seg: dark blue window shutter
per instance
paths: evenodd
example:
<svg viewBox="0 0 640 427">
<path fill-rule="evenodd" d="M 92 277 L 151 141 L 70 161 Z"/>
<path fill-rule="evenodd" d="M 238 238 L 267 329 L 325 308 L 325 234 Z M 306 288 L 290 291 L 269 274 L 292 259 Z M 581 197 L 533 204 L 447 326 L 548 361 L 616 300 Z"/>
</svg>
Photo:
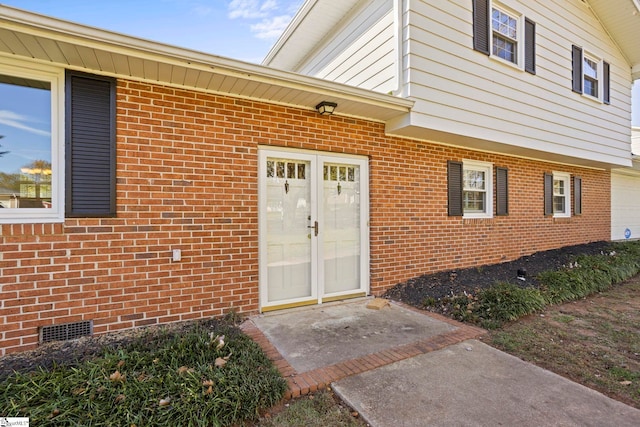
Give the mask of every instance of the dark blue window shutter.
<svg viewBox="0 0 640 427">
<path fill-rule="evenodd" d="M 462 185 L 463 175 L 463 162 L 447 161 L 448 175 L 448 216 L 463 216 L 463 189 Z"/>
<path fill-rule="evenodd" d="M 66 164 L 65 207 L 67 217 L 110 217 L 116 215 L 116 155 L 115 120 L 116 112 L 115 79 L 68 71 L 66 78 Z"/>
<path fill-rule="evenodd" d="M 490 44 L 490 11 L 489 0 L 473 0 L 473 45 L 474 49 L 488 55 L 490 54 L 489 48 Z"/>
<path fill-rule="evenodd" d="M 536 50 L 535 22 L 534 22 L 527 18 L 525 18 L 525 41 L 524 39 L 525 47 L 525 58 L 524 67 L 526 71 L 532 74 L 536 74 L 536 66 L 535 62 Z"/>
<path fill-rule="evenodd" d="M 583 93 L 582 82 L 582 78 L 583 74 L 582 69 L 582 63 L 583 59 L 582 50 L 580 47 L 573 45 L 572 48 L 572 91 L 582 94 Z"/>
</svg>

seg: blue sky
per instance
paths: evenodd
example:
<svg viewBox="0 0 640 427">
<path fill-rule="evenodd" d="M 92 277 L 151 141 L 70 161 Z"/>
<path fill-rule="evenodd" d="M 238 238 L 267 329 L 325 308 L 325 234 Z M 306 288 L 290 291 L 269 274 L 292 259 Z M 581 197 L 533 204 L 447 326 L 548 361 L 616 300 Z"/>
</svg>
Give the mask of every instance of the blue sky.
<svg viewBox="0 0 640 427">
<path fill-rule="evenodd" d="M 112 0 L 101 1 L 80 0 L 0 0 L 3 4 L 107 30 L 245 61 L 259 63 L 264 57 L 302 4 L 303 0 Z"/>
</svg>

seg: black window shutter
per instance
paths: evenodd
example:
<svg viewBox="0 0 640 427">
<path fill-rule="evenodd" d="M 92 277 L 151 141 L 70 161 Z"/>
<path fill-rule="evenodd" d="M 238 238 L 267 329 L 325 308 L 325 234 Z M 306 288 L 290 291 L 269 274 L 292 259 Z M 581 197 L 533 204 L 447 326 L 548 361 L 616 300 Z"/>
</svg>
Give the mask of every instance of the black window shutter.
<svg viewBox="0 0 640 427">
<path fill-rule="evenodd" d="M 610 65 L 607 61 L 603 61 L 603 102 L 606 104 L 610 104 Z"/>
<path fill-rule="evenodd" d="M 553 215 L 553 175 L 545 172 L 544 177 L 544 216 Z"/>
<path fill-rule="evenodd" d="M 462 162 L 448 161 L 447 165 L 448 169 L 448 216 L 463 216 L 463 207 L 462 194 L 463 190 L 462 185 L 463 165 Z"/>
<path fill-rule="evenodd" d="M 574 187 L 573 191 L 574 199 L 574 215 L 582 215 L 582 181 L 581 177 L 576 176 L 574 179 Z"/>
<path fill-rule="evenodd" d="M 489 48 L 490 24 L 489 18 L 490 14 L 489 0 L 473 0 L 473 41 L 474 49 L 488 55 L 490 54 Z"/>
<path fill-rule="evenodd" d="M 508 168 L 498 167 L 496 169 L 496 216 L 504 216 L 508 215 Z"/>
<path fill-rule="evenodd" d="M 101 217 L 116 216 L 115 147 L 115 79 L 75 72 L 68 72 L 66 78 L 66 193 L 65 200 L 67 217 Z"/>
<path fill-rule="evenodd" d="M 525 60 L 524 67 L 526 71 L 532 74 L 536 74 L 535 58 L 536 52 L 535 27 L 536 23 L 527 18 L 525 18 Z"/>
<path fill-rule="evenodd" d="M 582 94 L 583 93 L 582 84 L 582 63 L 583 59 L 582 50 L 580 47 L 573 45 L 572 50 L 572 91 Z"/>
</svg>

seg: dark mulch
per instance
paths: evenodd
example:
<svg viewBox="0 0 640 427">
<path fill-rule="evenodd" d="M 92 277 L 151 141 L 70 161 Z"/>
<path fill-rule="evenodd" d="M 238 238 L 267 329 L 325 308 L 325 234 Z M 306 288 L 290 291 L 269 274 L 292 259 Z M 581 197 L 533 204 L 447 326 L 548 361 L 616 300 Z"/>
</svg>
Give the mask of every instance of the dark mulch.
<svg viewBox="0 0 640 427">
<path fill-rule="evenodd" d="M 542 271 L 556 270 L 574 261 L 575 257 L 579 255 L 596 255 L 609 250 L 611 243 L 604 241 L 565 247 L 557 249 L 539 252 L 511 261 L 502 263 L 452 271 L 446 271 L 420 276 L 399 284 L 389 290 L 384 294 L 385 298 L 406 303 L 413 306 L 424 308 L 424 302 L 426 298 L 440 299 L 446 297 L 466 293 L 475 294 L 477 290 L 489 287 L 497 282 L 509 282 L 522 287 L 529 286 L 540 286 L 536 278 Z M 518 270 L 526 270 L 526 280 L 517 279 Z"/>
</svg>

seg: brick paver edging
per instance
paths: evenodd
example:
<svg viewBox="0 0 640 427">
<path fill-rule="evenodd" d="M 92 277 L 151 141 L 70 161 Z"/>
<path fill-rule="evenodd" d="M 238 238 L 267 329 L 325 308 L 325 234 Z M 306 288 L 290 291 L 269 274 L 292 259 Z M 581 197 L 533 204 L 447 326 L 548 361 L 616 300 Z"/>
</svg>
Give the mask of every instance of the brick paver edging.
<svg viewBox="0 0 640 427">
<path fill-rule="evenodd" d="M 288 390 L 285 395 L 286 399 L 308 394 L 327 387 L 332 383 L 346 377 L 364 372 L 422 354 L 438 350 L 463 341 L 476 338 L 485 333 L 484 329 L 463 324 L 438 314 L 422 311 L 406 305 L 394 302 L 396 304 L 405 308 L 417 311 L 423 314 L 456 327 L 454 330 L 422 340 L 388 349 L 306 372 L 299 373 L 291 366 L 275 347 L 250 319 L 245 321 L 240 327 L 243 332 L 260 345 L 267 356 L 274 364 L 288 383 Z"/>
</svg>

